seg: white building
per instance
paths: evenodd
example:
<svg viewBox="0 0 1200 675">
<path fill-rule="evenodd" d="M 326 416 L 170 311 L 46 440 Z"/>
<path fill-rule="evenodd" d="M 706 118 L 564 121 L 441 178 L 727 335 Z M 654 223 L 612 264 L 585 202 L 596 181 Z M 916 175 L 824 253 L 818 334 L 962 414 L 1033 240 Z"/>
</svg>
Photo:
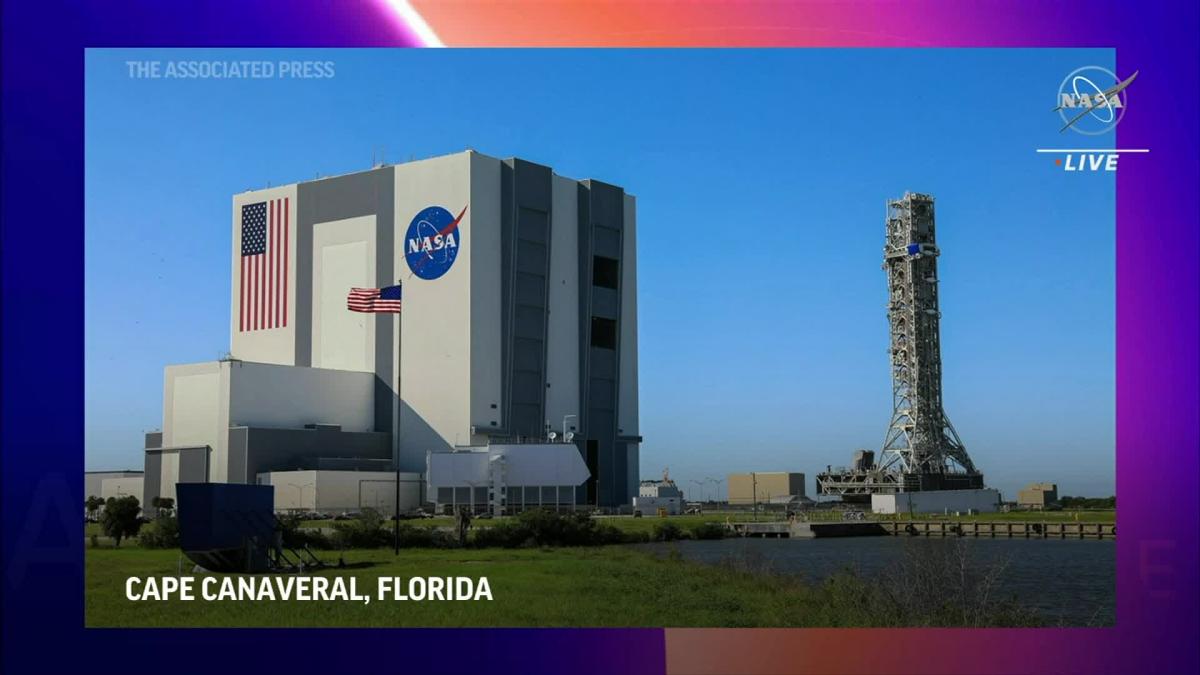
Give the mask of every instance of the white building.
<svg viewBox="0 0 1200 675">
<path fill-rule="evenodd" d="M 677 486 L 673 480 L 666 479 L 662 480 L 650 480 L 640 481 L 638 496 L 646 498 L 674 498 L 683 499 L 683 492 Z"/>
<path fill-rule="evenodd" d="M 682 496 L 639 496 L 632 499 L 632 507 L 635 513 L 640 513 L 644 515 L 652 515 L 657 514 L 659 508 L 664 509 L 668 515 L 678 515 L 683 512 L 684 505 Z"/>
<path fill-rule="evenodd" d="M 119 478 L 142 477 L 143 471 L 127 470 L 123 471 L 91 471 L 85 472 L 84 491 L 84 497 L 85 501 L 89 497 L 102 497 L 103 488 L 102 487 L 104 481 L 108 479 Z M 141 499 L 143 495 L 139 492 L 134 495 Z"/>
<path fill-rule="evenodd" d="M 942 490 L 907 492 L 891 494 L 871 494 L 871 505 L 873 513 L 884 514 L 929 513 L 946 514 L 974 512 L 981 513 L 995 512 L 999 510 L 1000 494 L 995 488 L 964 490 Z"/>
<path fill-rule="evenodd" d="M 637 377 L 636 200 L 618 187 L 592 180 L 577 181 L 521 159 L 502 160 L 467 152 L 235 195 L 232 202 L 230 361 L 168 367 L 164 382 L 163 430 L 146 436 L 146 496 L 171 496 L 178 481 L 253 482 L 258 474 L 283 470 L 378 470 L 380 460 L 409 474 L 424 471 L 427 453 L 515 440 L 547 439 L 549 429 L 569 433 L 590 475 L 575 494 L 579 504 L 627 505 L 637 487 L 639 434 Z M 367 314 L 347 310 L 350 288 L 377 288 L 403 285 L 403 314 Z"/>
<path fill-rule="evenodd" d="M 587 503 L 581 500 L 581 491 L 591 475 L 576 446 L 566 443 L 529 443 L 525 444 L 491 444 L 487 446 L 459 448 L 452 451 L 428 453 L 427 460 L 429 499 L 435 503 L 438 512 L 455 512 L 463 505 L 472 511 L 486 511 L 498 515 L 514 513 L 533 508 L 568 508 Z"/>
<path fill-rule="evenodd" d="M 135 496 L 144 509 L 147 505 L 142 501 L 143 497 L 144 478 L 140 475 L 107 478 L 102 481 L 99 497 L 106 501 L 111 498 L 120 498 L 128 496 Z"/>
<path fill-rule="evenodd" d="M 274 503 L 276 511 L 292 511 L 315 512 L 332 515 L 359 512 L 370 507 L 386 517 L 396 513 L 396 499 L 397 473 L 389 471 L 352 471 L 308 470 L 304 471 L 274 471 L 257 474 L 257 484 L 274 486 Z M 420 474 L 402 472 L 399 476 L 400 493 L 399 509 L 401 514 L 415 511 L 423 502 L 423 480 Z"/>
</svg>

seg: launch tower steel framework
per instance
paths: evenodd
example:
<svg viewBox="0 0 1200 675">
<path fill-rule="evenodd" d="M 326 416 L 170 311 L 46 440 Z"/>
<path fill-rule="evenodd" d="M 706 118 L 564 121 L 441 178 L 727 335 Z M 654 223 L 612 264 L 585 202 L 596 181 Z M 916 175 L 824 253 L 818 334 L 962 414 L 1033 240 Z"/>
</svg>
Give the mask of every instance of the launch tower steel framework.
<svg viewBox="0 0 1200 675">
<path fill-rule="evenodd" d="M 884 265 L 889 287 L 888 320 L 890 331 L 889 353 L 892 371 L 893 412 L 877 464 L 871 452 L 857 452 L 854 467 L 835 470 L 831 468 L 817 476 L 820 494 L 866 498 L 873 493 L 892 493 L 906 491 L 983 488 L 983 476 L 976 468 L 943 409 L 940 343 L 940 319 L 934 201 L 931 195 L 906 193 L 903 198 L 887 202 Z"/>
</svg>

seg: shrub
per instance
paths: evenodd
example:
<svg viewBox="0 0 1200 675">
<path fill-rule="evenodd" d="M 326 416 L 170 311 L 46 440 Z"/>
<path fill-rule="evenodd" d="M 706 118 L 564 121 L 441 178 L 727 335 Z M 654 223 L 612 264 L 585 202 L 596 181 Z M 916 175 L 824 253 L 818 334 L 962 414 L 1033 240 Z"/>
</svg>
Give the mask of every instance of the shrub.
<svg viewBox="0 0 1200 675">
<path fill-rule="evenodd" d="M 423 526 L 416 526 L 402 523 L 398 525 L 399 538 L 399 544 L 401 548 L 450 548 L 455 547 L 457 543 L 452 535 L 445 531 Z M 391 532 L 388 539 L 390 545 L 393 539 Z"/>
<path fill-rule="evenodd" d="M 964 539 L 953 545 L 930 541 L 906 540 L 901 553 L 891 565 L 875 579 L 850 570 L 832 576 L 817 588 L 820 600 L 812 606 L 828 610 L 832 618 L 825 620 L 831 625 L 918 626 L 952 626 L 975 627 L 1004 626 L 1036 626 L 1043 622 L 1036 612 L 1020 606 L 1001 592 L 1000 581 L 1007 564 L 1002 560 L 976 560 Z"/>
<path fill-rule="evenodd" d="M 524 546 L 592 546 L 625 543 L 638 540 L 638 535 L 630 536 L 613 525 L 592 519 L 589 514 L 578 512 L 559 513 L 548 509 L 534 509 L 523 512 L 514 518 L 507 519 L 487 528 L 481 528 L 474 532 L 472 543 L 480 547 L 501 547 L 512 548 Z"/>
<path fill-rule="evenodd" d="M 333 543 L 340 548 L 381 548 L 392 544 L 393 540 L 392 534 L 382 527 L 383 519 L 375 509 L 364 509 L 362 513 L 352 520 L 334 523 Z"/>
<path fill-rule="evenodd" d="M 151 548 L 166 549 L 179 547 L 180 541 L 178 519 L 172 515 L 164 515 L 155 519 L 153 526 L 142 530 L 138 538 L 141 546 L 145 548 Z"/>
<path fill-rule="evenodd" d="M 429 527 L 412 525 L 405 523 L 388 523 L 374 509 L 366 509 L 360 516 L 352 520 L 334 523 L 334 536 L 326 537 L 317 530 L 297 528 L 289 535 L 288 530 L 284 529 L 284 542 L 290 546 L 297 547 L 306 544 L 313 548 L 382 548 L 394 546 L 398 536 L 400 548 L 451 548 L 457 544 L 449 533 Z"/>
<path fill-rule="evenodd" d="M 656 523 L 653 529 L 652 539 L 655 541 L 673 541 L 686 538 L 685 533 L 679 526 L 671 522 Z"/>
<path fill-rule="evenodd" d="M 478 547 L 493 547 L 516 548 L 531 542 L 531 535 L 529 529 L 513 519 L 507 519 L 489 527 L 476 529 L 473 533 L 472 544 Z"/>
<path fill-rule="evenodd" d="M 299 528 L 290 537 L 285 535 L 284 540 L 284 544 L 290 548 L 299 549 L 308 548 L 322 550 L 331 550 L 336 548 L 334 541 L 320 529 L 312 528 Z"/>
<path fill-rule="evenodd" d="M 93 495 L 88 497 L 85 502 L 85 506 L 88 517 L 94 519 L 99 510 L 104 506 L 105 501 L 99 497 Z"/>
<path fill-rule="evenodd" d="M 308 548 L 326 550 L 335 548 L 334 542 L 322 530 L 315 528 L 304 528 L 300 526 L 304 519 L 297 514 L 278 515 L 277 521 L 279 525 L 283 545 L 289 548 L 296 549 Z"/>
<path fill-rule="evenodd" d="M 715 522 L 703 522 L 691 528 L 691 533 L 693 538 L 699 540 L 711 540 L 724 538 L 726 533 L 725 528 L 722 524 Z"/>
<path fill-rule="evenodd" d="M 594 545 L 606 545 L 626 543 L 634 543 L 642 538 L 636 535 L 644 533 L 626 533 L 619 528 L 608 523 L 597 523 L 595 526 Z"/>
</svg>

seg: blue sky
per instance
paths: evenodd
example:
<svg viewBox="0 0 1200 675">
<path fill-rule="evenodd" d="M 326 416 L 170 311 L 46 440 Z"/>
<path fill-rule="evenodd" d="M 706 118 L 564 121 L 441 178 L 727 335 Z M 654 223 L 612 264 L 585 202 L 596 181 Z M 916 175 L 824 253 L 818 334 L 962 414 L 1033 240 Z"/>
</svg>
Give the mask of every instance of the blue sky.
<svg viewBox="0 0 1200 675">
<path fill-rule="evenodd" d="M 666 467 L 689 490 L 691 481 L 738 471 L 802 470 L 812 476 L 828 464 L 844 464 L 854 449 L 880 446 L 891 410 L 882 268 L 884 201 L 913 189 L 937 198 L 946 409 L 977 465 L 1010 498 L 1026 481 L 1054 480 L 1063 494 L 1111 495 L 1114 485 L 1114 176 L 1062 172 L 1036 147 L 1112 147 L 1113 138 L 1060 134 L 1052 99 L 1063 76 L 1080 65 L 1114 66 L 1111 50 L 246 50 L 90 50 L 86 59 L 86 466 L 90 469 L 141 467 L 142 431 L 160 426 L 163 365 L 216 359 L 229 344 L 230 196 L 243 190 L 365 169 L 380 148 L 392 162 L 471 149 L 499 157 L 517 156 L 552 166 L 559 174 L 614 182 L 638 196 L 642 475 L 650 478 Z M 130 78 L 126 60 L 331 60 L 336 74 L 330 79 L 179 80 Z"/>
</svg>

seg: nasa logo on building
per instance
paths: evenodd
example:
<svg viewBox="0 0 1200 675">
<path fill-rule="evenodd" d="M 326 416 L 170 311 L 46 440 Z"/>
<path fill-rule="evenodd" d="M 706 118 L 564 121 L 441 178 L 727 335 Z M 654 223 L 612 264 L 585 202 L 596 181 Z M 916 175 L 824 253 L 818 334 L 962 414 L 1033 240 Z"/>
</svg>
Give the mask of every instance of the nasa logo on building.
<svg viewBox="0 0 1200 675">
<path fill-rule="evenodd" d="M 459 225 L 467 210 L 465 205 L 456 218 L 443 206 L 429 206 L 417 213 L 412 220 L 407 230 L 404 245 L 404 255 L 412 274 L 426 280 L 435 280 L 446 274 L 453 265 L 463 242 L 463 234 Z"/>
</svg>

